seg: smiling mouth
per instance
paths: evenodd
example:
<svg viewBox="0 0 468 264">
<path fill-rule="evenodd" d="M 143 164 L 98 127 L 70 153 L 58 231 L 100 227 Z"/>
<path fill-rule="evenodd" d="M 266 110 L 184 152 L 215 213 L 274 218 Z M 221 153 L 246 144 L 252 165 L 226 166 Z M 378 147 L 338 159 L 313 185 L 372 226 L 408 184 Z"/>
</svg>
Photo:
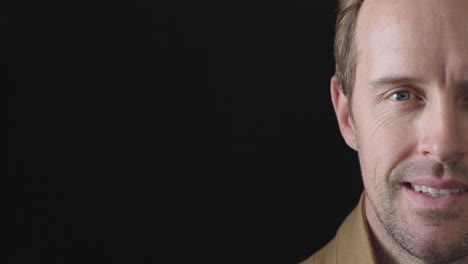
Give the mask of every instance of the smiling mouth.
<svg viewBox="0 0 468 264">
<path fill-rule="evenodd" d="M 406 184 L 412 189 L 416 191 L 431 197 L 440 197 L 448 195 L 462 193 L 462 192 L 466 192 L 468 189 L 438 189 L 422 185 L 418 185 L 410 183 Z"/>
</svg>

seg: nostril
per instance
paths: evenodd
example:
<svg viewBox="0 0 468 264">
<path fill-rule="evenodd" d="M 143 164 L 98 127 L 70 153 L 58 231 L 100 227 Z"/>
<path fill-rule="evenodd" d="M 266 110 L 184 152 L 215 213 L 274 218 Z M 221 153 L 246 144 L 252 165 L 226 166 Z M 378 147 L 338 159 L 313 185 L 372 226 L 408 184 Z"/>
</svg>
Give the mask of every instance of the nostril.
<svg viewBox="0 0 468 264">
<path fill-rule="evenodd" d="M 459 149 L 453 149 L 455 148 L 449 149 L 450 148 L 443 149 L 437 148 L 439 149 L 435 149 L 433 152 L 425 150 L 420 153 L 425 157 L 429 158 L 441 164 L 446 164 L 456 162 L 462 159 L 466 156 L 466 152 L 460 152 Z"/>
</svg>

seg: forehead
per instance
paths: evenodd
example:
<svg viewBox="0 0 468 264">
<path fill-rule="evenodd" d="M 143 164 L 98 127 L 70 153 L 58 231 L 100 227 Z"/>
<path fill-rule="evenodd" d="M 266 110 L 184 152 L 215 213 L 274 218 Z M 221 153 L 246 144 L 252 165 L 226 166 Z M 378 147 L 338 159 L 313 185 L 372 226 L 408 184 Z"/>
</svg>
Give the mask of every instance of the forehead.
<svg viewBox="0 0 468 264">
<path fill-rule="evenodd" d="M 410 74 L 420 78 L 427 76 L 439 77 L 442 72 L 449 72 L 461 79 L 465 79 L 468 74 L 468 16 L 466 12 L 468 8 L 468 0 L 408 0 L 404 1 L 386 0 L 369 0 L 364 3 L 358 19 L 356 35 L 357 36 L 358 68 L 367 67 L 367 74 L 376 77 L 386 74 L 396 75 L 401 73 Z"/>
</svg>

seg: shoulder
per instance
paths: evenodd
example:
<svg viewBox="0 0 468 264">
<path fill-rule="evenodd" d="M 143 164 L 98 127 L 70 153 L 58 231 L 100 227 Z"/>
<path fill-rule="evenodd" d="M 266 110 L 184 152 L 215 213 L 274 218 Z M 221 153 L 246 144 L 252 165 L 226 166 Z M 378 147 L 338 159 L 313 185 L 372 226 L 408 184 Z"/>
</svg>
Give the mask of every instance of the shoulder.
<svg viewBox="0 0 468 264">
<path fill-rule="evenodd" d="M 363 193 L 358 204 L 352 212 L 348 215 L 339 228 L 334 239 L 329 242 L 326 246 L 299 264 L 326 264 L 349 263 L 375 263 L 375 259 L 365 221 L 363 204 L 364 195 Z"/>
</svg>

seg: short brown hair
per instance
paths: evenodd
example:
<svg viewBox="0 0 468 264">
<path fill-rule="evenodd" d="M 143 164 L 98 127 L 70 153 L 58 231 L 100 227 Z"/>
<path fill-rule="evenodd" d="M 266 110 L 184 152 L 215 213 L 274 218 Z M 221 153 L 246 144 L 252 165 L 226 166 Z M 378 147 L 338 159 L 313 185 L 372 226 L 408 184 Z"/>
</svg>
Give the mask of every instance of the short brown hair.
<svg viewBox="0 0 468 264">
<path fill-rule="evenodd" d="M 357 61 L 357 50 L 355 40 L 356 26 L 360 9 L 364 0 L 339 0 L 338 12 L 337 16 L 335 37 L 334 52 L 336 64 L 335 74 L 342 87 L 344 93 L 347 97 L 351 97 L 354 84 Z"/>
</svg>

